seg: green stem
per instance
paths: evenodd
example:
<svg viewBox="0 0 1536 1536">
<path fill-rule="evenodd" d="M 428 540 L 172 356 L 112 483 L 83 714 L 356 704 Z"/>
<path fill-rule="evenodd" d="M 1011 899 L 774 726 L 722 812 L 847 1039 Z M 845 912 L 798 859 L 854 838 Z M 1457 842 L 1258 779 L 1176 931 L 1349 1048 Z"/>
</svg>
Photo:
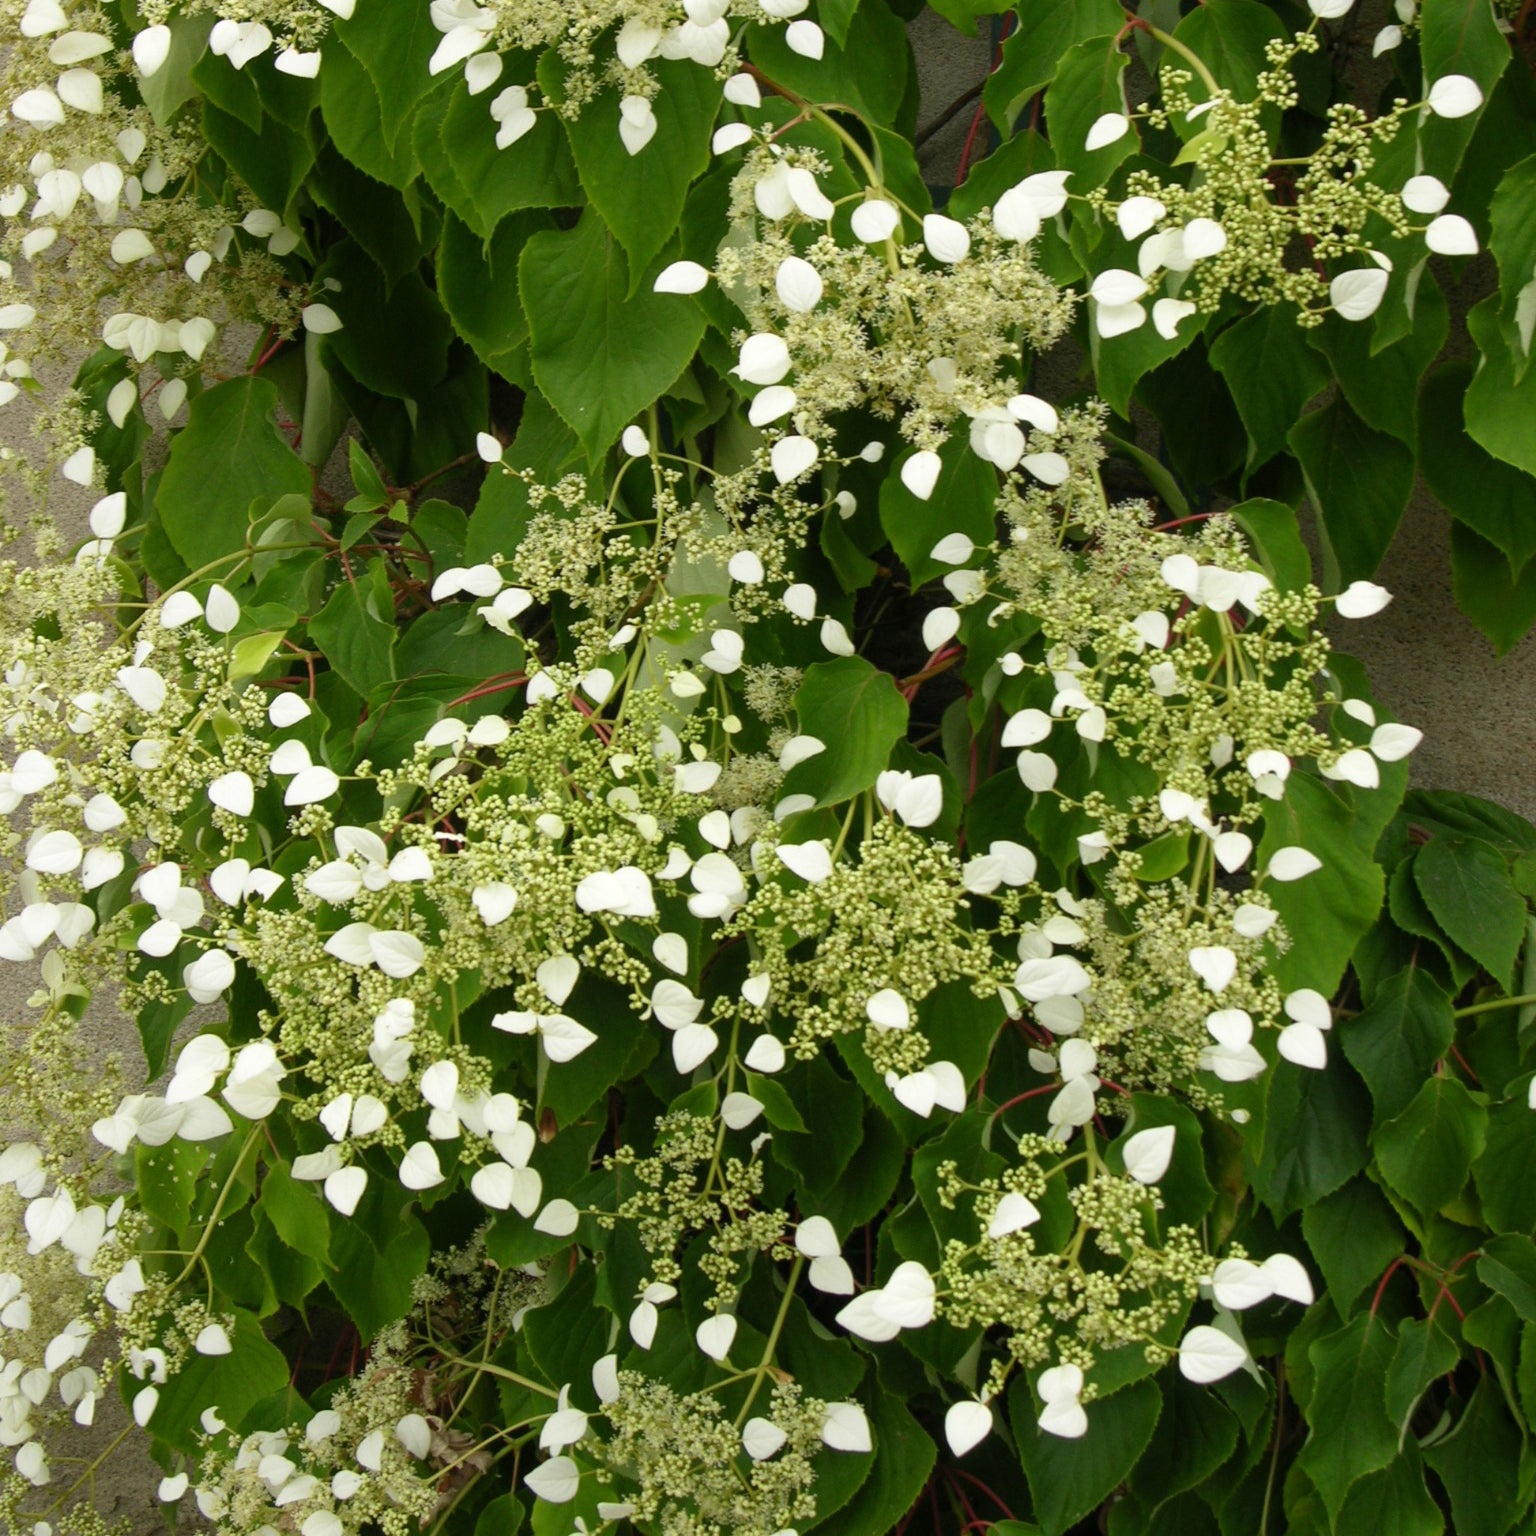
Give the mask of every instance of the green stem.
<svg viewBox="0 0 1536 1536">
<path fill-rule="evenodd" d="M 1202 59 L 1172 35 L 1150 24 L 1142 24 L 1142 29 L 1164 46 L 1179 54 L 1190 63 L 1213 96 L 1220 94 L 1221 88 Z"/>
<path fill-rule="evenodd" d="M 744 1425 L 775 1353 L 799 1279 L 804 1267 L 804 1256 L 797 1253 L 785 1287 L 785 1291 L 759 1363 L 752 1373 L 752 1384 L 735 1421 L 735 1426 L 738 1430 Z"/>
<path fill-rule="evenodd" d="M 1497 999 L 1455 1010 L 1453 1016 L 1457 1018 L 1463 1018 L 1511 1007 L 1519 1007 L 1536 1004 L 1536 994 L 1524 994 L 1511 997 Z"/>
<path fill-rule="evenodd" d="M 200 1261 L 222 1214 L 223 1209 L 235 1185 L 245 1162 L 261 1133 L 261 1125 L 253 1126 L 220 1192 L 196 1246 L 189 1256 L 183 1269 L 170 1286 L 171 1291 L 177 1291 Z"/>
<path fill-rule="evenodd" d="M 558 1392 L 547 1386 L 489 1362 L 475 1361 L 445 1353 L 441 1356 L 445 1364 L 462 1367 L 475 1372 L 484 1372 L 507 1380 L 551 1399 L 558 1399 Z"/>
</svg>

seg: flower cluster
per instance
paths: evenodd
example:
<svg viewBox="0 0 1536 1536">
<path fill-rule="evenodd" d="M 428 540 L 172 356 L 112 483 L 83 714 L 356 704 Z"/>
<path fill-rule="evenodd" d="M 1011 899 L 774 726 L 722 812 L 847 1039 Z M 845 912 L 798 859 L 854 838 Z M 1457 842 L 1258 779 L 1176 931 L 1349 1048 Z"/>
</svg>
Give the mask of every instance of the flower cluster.
<svg viewBox="0 0 1536 1536">
<path fill-rule="evenodd" d="M 1368 319 L 1382 303 L 1394 262 L 1378 244 L 1420 234 L 1431 252 L 1444 255 L 1476 254 L 1477 236 L 1464 216 L 1444 212 L 1450 193 L 1435 177 L 1418 173 L 1399 187 L 1383 185 L 1376 167 L 1379 154 L 1418 112 L 1449 118 L 1465 116 L 1481 106 L 1481 92 L 1467 76 L 1450 75 L 1436 81 L 1421 104 L 1397 100 L 1391 110 L 1374 118 L 1347 101 L 1331 105 L 1320 143 L 1306 157 L 1275 159 L 1272 122 L 1298 102 L 1295 61 L 1321 47 L 1316 18 L 1308 30 L 1266 45 L 1267 64 L 1246 101 L 1218 85 L 1200 60 L 1190 55 L 1201 82 L 1198 95 L 1191 92 L 1198 75 L 1168 59 L 1160 74 L 1160 98 L 1137 115 L 1156 129 L 1179 131 L 1189 139 L 1179 158 L 1196 168 L 1187 184 L 1138 168 L 1128 176 L 1123 199 L 1111 199 L 1102 187 L 1085 193 L 1135 249 L 1136 270 L 1111 266 L 1094 275 L 1090 289 L 1097 333 L 1106 339 L 1136 329 L 1149 318 L 1144 301 L 1161 289 L 1150 316 L 1161 337 L 1172 340 L 1184 318 L 1216 311 L 1227 294 L 1261 304 L 1294 303 L 1300 325 L 1318 325 L 1331 310 L 1350 322 Z M 1091 125 L 1086 143 L 1090 150 L 1113 143 L 1133 130 L 1131 115 L 1110 112 Z M 1337 262 L 1354 256 L 1367 262 L 1338 270 Z"/>
<path fill-rule="evenodd" d="M 13 121 L 0 156 L 0 329 L 5 333 L 0 405 L 31 386 L 34 361 L 77 362 L 103 345 L 124 357 L 104 410 L 118 429 L 151 398 L 156 422 L 173 421 L 217 354 L 219 329 L 231 320 L 289 329 L 299 314 L 279 259 L 297 249 L 301 238 L 237 186 L 218 199 L 200 169 L 207 147 L 183 115 L 164 121 L 143 103 L 139 79 L 156 61 L 142 56 L 139 65 L 120 51 L 115 22 L 103 7 L 60 0 L 15 0 L 7 9 L 9 45 L 0 78 L 0 95 Z M 82 405 L 56 425 L 50 448 L 69 478 L 87 486 L 97 477 Z"/>
</svg>

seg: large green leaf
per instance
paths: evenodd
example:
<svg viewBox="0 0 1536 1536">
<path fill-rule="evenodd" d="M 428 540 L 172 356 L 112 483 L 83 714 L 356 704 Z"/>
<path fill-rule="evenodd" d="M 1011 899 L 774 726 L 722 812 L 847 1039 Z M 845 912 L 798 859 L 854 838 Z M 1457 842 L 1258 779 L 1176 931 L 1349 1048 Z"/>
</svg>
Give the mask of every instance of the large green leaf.
<svg viewBox="0 0 1536 1536">
<path fill-rule="evenodd" d="M 971 450 L 965 433 L 952 435 L 940 451 L 942 469 L 932 494 L 926 501 L 917 497 L 903 484 L 894 466 L 883 482 L 878 496 L 881 525 L 907 569 L 914 589 L 953 569 L 932 559 L 931 552 L 940 539 L 953 532 L 965 533 L 976 545 L 989 546 L 995 539 L 998 491 L 996 470 Z"/>
<path fill-rule="evenodd" d="M 1248 434 L 1247 470 L 1251 472 L 1285 447 L 1287 435 L 1301 417 L 1303 407 L 1328 381 L 1328 367 L 1310 346 L 1286 304 L 1261 307 L 1222 332 L 1210 349 L 1211 362 L 1226 379 Z M 1190 17 L 1210 13 L 1211 7 Z"/>
<path fill-rule="evenodd" d="M 1460 1347 L 1442 1325 L 1430 1319 L 1407 1319 L 1400 1326 L 1397 1346 L 1386 1378 L 1385 1399 L 1388 1414 L 1402 1436 L 1419 1401 L 1432 1383 L 1454 1369 L 1460 1358 Z"/>
<path fill-rule="evenodd" d="M 630 296 L 628 267 L 622 250 L 594 210 L 588 209 L 573 230 L 540 232 L 528 242 L 519 264 L 519 286 L 531 325 L 532 368 L 541 391 L 578 436 L 594 461 L 638 414 L 663 394 L 689 363 L 706 325 L 699 307 L 687 296 L 651 293 L 647 280 Z"/>
<path fill-rule="evenodd" d="M 1192 1384 L 1176 1373 L 1169 1373 L 1163 1391 L 1163 1411 L 1146 1452 L 1138 1459 L 1131 1474 L 1132 1490 L 1149 1505 L 1161 1503 L 1185 1490 L 1200 1486 L 1225 1462 L 1237 1445 L 1239 1421 L 1215 1393 L 1200 1385 Z"/>
<path fill-rule="evenodd" d="M 1128 62 L 1113 35 L 1093 38 L 1070 47 L 1061 57 L 1054 79 L 1045 92 L 1045 115 L 1058 167 L 1073 172 L 1073 187 L 1081 192 L 1104 184 L 1115 168 L 1140 147 L 1134 128 L 1109 145 L 1090 151 L 1086 148 L 1087 133 L 1098 118 L 1106 113 L 1127 113 L 1123 75 Z"/>
<path fill-rule="evenodd" d="M 1523 1078 L 1518 1092 L 1511 1099 L 1494 1107 L 1489 1115 L 1486 1148 L 1471 1170 L 1487 1224 L 1494 1232 L 1529 1232 L 1536 1229 L 1536 1181 L 1530 1174 L 1536 1163 L 1536 1114 L 1527 1105 Z"/>
<path fill-rule="evenodd" d="M 1412 492 L 1414 476 L 1413 452 L 1395 437 L 1369 427 L 1340 396 L 1327 405 L 1303 417 L 1288 433 L 1288 442 L 1302 466 L 1310 497 L 1317 508 L 1341 584 L 1373 575 L 1385 554 Z"/>
<path fill-rule="evenodd" d="M 246 1428 L 246 1418 L 252 1408 L 288 1383 L 291 1367 L 281 1351 L 267 1340 L 257 1319 L 244 1310 L 235 1310 L 233 1326 L 226 1329 L 232 1349 L 226 1355 L 208 1356 L 190 1352 L 180 1368 L 160 1390 L 158 1402 L 148 1427 L 155 1437 L 182 1453 L 194 1454 L 202 1435 L 200 1416 L 209 1406 L 216 1406 L 225 1422 L 236 1432 Z"/>
<path fill-rule="evenodd" d="M 1052 4 L 1022 7 L 1015 28 L 1002 47 L 998 66 L 987 79 L 983 99 L 990 117 L 1005 139 L 1011 134 L 1014 122 L 1031 97 L 1049 85 L 1064 54 L 1075 44 L 1117 33 L 1124 19 L 1117 0 L 1055 0 Z"/>
<path fill-rule="evenodd" d="M 1387 1184 L 1424 1214 L 1434 1213 L 1455 1198 L 1465 1186 L 1473 1163 L 1482 1152 L 1487 1136 L 1488 1114 L 1483 1104 L 1456 1078 L 1444 1073 L 1430 1078 L 1398 1116 L 1381 1127 L 1372 1138 L 1376 1161 Z"/>
<path fill-rule="evenodd" d="M 254 132 L 240 119 L 204 102 L 203 131 L 208 142 L 238 176 L 251 187 L 264 205 L 279 212 L 287 211 L 314 165 L 315 149 L 308 135 L 297 132 L 270 116 L 262 116 L 260 129 Z"/>
<path fill-rule="evenodd" d="M 1009 1417 L 1034 1502 L 1036 1518 L 1046 1536 L 1061 1536 L 1097 1508 L 1130 1473 L 1151 1440 L 1162 1409 L 1161 1393 L 1152 1380 L 1142 1380 L 1087 1408 L 1088 1430 L 1080 1439 L 1067 1439 L 1042 1432 L 1036 1424 L 1038 1410 L 1025 1378 L 1019 1375 L 1008 1392 Z"/>
<path fill-rule="evenodd" d="M 1420 42 L 1425 90 L 1449 74 L 1463 74 L 1475 80 L 1485 101 L 1510 60 L 1510 45 L 1499 29 L 1489 0 L 1434 0 L 1420 8 Z M 1419 136 L 1424 170 L 1435 174 L 1449 186 L 1476 129 L 1480 112 L 1452 119 L 1429 115 L 1420 126 Z"/>
<path fill-rule="evenodd" d="M 753 62 L 772 81 L 814 102 L 847 103 L 878 124 L 893 124 L 902 106 L 912 65 L 911 48 L 899 17 L 884 3 L 861 4 L 852 17 L 843 44 L 828 38 L 821 57 L 813 60 L 792 50 L 785 39 L 785 27 L 779 21 L 747 28 L 744 49 Z"/>
<path fill-rule="evenodd" d="M 1174 36 L 1201 57 L 1220 85 L 1235 92 L 1238 100 L 1252 100 L 1259 74 L 1268 67 L 1264 51 L 1266 43 L 1283 37 L 1286 30 L 1272 7 L 1255 0 L 1209 0 L 1181 20 Z M 1164 63 L 1186 69 L 1187 63 L 1181 56 L 1171 56 Z M 1190 89 L 1203 94 L 1203 87 L 1197 80 Z M 1280 313 L 1285 313 L 1285 306 L 1275 306 Z"/>
<path fill-rule="evenodd" d="M 165 126 L 182 105 L 197 95 L 198 87 L 192 76 L 193 69 L 205 55 L 209 28 L 206 23 L 191 16 L 173 16 L 168 21 L 171 37 L 169 52 L 163 65 L 149 77 L 140 77 L 137 82 L 140 93 L 157 124 Z"/>
<path fill-rule="evenodd" d="M 673 60 L 650 65 L 663 86 L 654 103 L 656 134 L 639 154 L 631 155 L 619 135 L 619 89 L 611 89 L 587 103 L 565 124 L 585 194 L 623 246 L 633 272 L 641 273 L 676 232 L 690 186 L 710 163 L 710 130 L 720 103 L 720 87 L 712 75 L 688 60 Z M 540 76 L 546 79 L 557 56 L 552 51 Z"/>
<path fill-rule="evenodd" d="M 1452 941 L 1481 964 L 1503 985 L 1509 985 L 1525 931 L 1526 903 L 1514 885 L 1507 859 L 1497 850 L 1479 839 L 1433 838 L 1418 851 L 1413 866 L 1416 885 L 1432 915 Z"/>
<path fill-rule="evenodd" d="M 392 151 L 410 122 L 415 105 L 437 82 L 428 70 L 428 63 L 441 38 L 429 7 L 410 4 L 362 5 L 349 19 L 335 23 L 334 34 L 362 66 L 382 108 L 381 130 L 386 144 Z"/>
<path fill-rule="evenodd" d="M 1366 1475 L 1351 1487 L 1334 1528 L 1338 1532 L 1369 1531 L 1372 1536 L 1439 1536 L 1445 1529 L 1444 1517 L 1425 1484 L 1422 1462 L 1415 1447 L 1411 1446 L 1388 1465 Z"/>
<path fill-rule="evenodd" d="M 312 487 L 310 471 L 279 434 L 272 416 L 279 397 L 275 385 L 259 376 L 239 376 L 204 391 L 191 399 L 187 426 L 173 438 L 168 462 L 156 496 L 156 515 L 177 553 L 194 569 L 245 547 L 251 502 L 269 503 L 287 494 L 309 495 Z"/>
<path fill-rule="evenodd" d="M 382 269 L 389 284 L 415 269 L 435 242 L 439 220 L 414 186 L 403 193 L 359 169 L 329 141 L 322 146 L 308 184 L 317 201 L 334 215 L 346 231 Z"/>
<path fill-rule="evenodd" d="M 388 577 L 381 560 L 337 584 L 322 610 L 311 620 L 310 633 L 333 667 L 355 691 L 364 697 L 394 677 L 393 651 L 396 635 Z"/>
<path fill-rule="evenodd" d="M 810 665 L 794 698 L 800 733 L 820 740 L 826 749 L 796 765 L 785 777 L 785 793 L 814 795 L 816 806 L 836 805 L 871 787 L 887 765 L 893 745 L 905 734 L 909 709 L 889 676 L 857 656 L 836 658 Z"/>
<path fill-rule="evenodd" d="M 1283 1060 L 1270 1069 L 1262 1153 L 1253 1176 L 1255 1190 L 1278 1218 L 1311 1207 L 1315 1201 L 1336 1190 L 1365 1166 L 1368 1156 L 1364 1130 L 1368 1119 L 1367 1096 L 1361 1081 L 1345 1061 L 1332 1059 L 1324 1070 L 1303 1069 Z"/>
<path fill-rule="evenodd" d="M 1486 1240 L 1476 1266 L 1479 1278 L 1492 1289 L 1505 1297 L 1525 1322 L 1536 1323 L 1536 1244 L 1525 1234 L 1507 1234 Z"/>
<path fill-rule="evenodd" d="M 401 1211 L 375 1198 L 371 1187 L 359 1218 L 337 1224 L 333 1234 L 331 1257 L 343 1279 L 336 1288 L 337 1297 L 366 1342 L 409 1310 L 415 1281 L 426 1271 L 432 1245 L 426 1229 L 410 1210 Z"/>
<path fill-rule="evenodd" d="M 1504 1536 L 1530 1499 L 1529 1483 L 1519 1475 L 1527 1444 L 1507 1406 L 1495 1376 L 1486 1373 L 1478 1382 L 1471 1399 L 1452 1431 L 1425 1450 L 1424 1457 L 1449 1492 L 1455 1536 Z"/>
<path fill-rule="evenodd" d="M 1406 1237 L 1389 1203 L 1370 1180 L 1363 1177 L 1354 1179 L 1325 1198 L 1306 1207 L 1302 1216 L 1303 1231 L 1309 1248 L 1323 1272 L 1332 1306 L 1346 1318 L 1367 1285 L 1378 1279 L 1388 1265 L 1402 1250 Z"/>
<path fill-rule="evenodd" d="M 415 270 L 401 276 L 391 287 L 384 273 L 355 240 L 345 240 L 333 247 L 317 275 L 335 280 L 340 286 L 326 298 L 343 323 L 341 329 L 324 337 L 325 354 L 335 356 L 352 377 L 374 392 L 402 400 L 423 400 L 443 378 L 454 334 L 437 296 Z"/>
<path fill-rule="evenodd" d="M 868 1414 L 874 1434 L 875 1461 L 868 1477 L 850 1501 L 837 1514 L 835 1522 L 836 1536 L 888 1536 L 920 1496 L 937 1459 L 936 1445 L 900 1400 L 883 1391 L 875 1393 Z"/>
<path fill-rule="evenodd" d="M 1384 873 L 1358 841 L 1354 811 L 1328 786 L 1303 774 L 1293 773 L 1287 781 L 1284 799 L 1266 811 L 1259 857 L 1261 867 L 1280 846 L 1302 846 L 1321 860 L 1323 867 L 1295 882 L 1270 882 L 1265 886 L 1292 939 L 1292 948 L 1275 960 L 1275 974 L 1284 988 L 1311 987 L 1329 996 L 1335 991 L 1355 945 L 1379 913 L 1385 887 Z"/>
<path fill-rule="evenodd" d="M 259 1204 L 285 1245 L 329 1268 L 330 1262 L 330 1223 L 327 1209 L 315 1184 L 296 1181 L 287 1168 L 280 1165 L 268 1169 L 263 1179 Z"/>
<path fill-rule="evenodd" d="M 1468 433 L 1492 455 L 1531 475 L 1536 475 L 1536 435 L 1530 428 L 1536 417 L 1536 375 L 1523 366 L 1527 360 L 1522 354 L 1519 367 L 1500 324 L 1497 295 L 1490 295 L 1467 315 L 1467 327 L 1483 356 L 1465 398 L 1465 422 Z"/>
<path fill-rule="evenodd" d="M 1265 498 L 1253 498 L 1229 508 L 1228 512 L 1248 537 L 1258 561 L 1280 590 L 1299 591 L 1311 582 L 1313 573 L 1311 556 L 1301 534 L 1295 510 L 1286 504 Z"/>
<path fill-rule="evenodd" d="M 506 150 L 496 147 L 496 125 L 486 112 L 483 97 L 470 97 L 466 86 L 455 83 L 439 111 L 420 115 L 413 140 L 427 180 L 441 199 L 483 239 L 489 239 L 507 214 L 521 209 L 567 207 L 581 202 L 580 189 L 566 136 L 554 112 L 539 113 L 535 126 Z"/>
<path fill-rule="evenodd" d="M 1536 236 L 1536 153 L 1507 170 L 1494 196 L 1490 213 L 1492 230 L 1489 245 L 1499 266 L 1501 299 L 1499 316 L 1507 350 L 1513 360 L 1516 379 L 1523 378 L 1533 352 L 1532 317 L 1536 296 Z"/>
<path fill-rule="evenodd" d="M 1386 1374 L 1394 1352 L 1394 1339 L 1384 1320 L 1363 1312 L 1341 1329 L 1314 1342 L 1307 1352 L 1316 1376 L 1307 1416 L 1312 1430 L 1298 1460 L 1320 1493 L 1331 1517 L 1336 1518 L 1351 1485 L 1366 1474 L 1387 1465 L 1397 1450 L 1397 1431 L 1386 1411 L 1384 1394 Z"/>
<path fill-rule="evenodd" d="M 531 234 L 555 227 L 552 217 L 544 210 L 527 210 L 504 218 L 488 241 L 480 237 L 451 211 L 445 212 L 436 268 L 438 294 L 456 329 L 489 369 L 511 379 L 528 382 L 525 346 L 530 332 L 516 284 L 516 264 Z"/>
<path fill-rule="evenodd" d="M 1436 278 L 1426 270 L 1417 285 L 1413 329 L 1399 340 L 1374 352 L 1372 327 L 1330 314 L 1324 324 L 1305 332 L 1310 344 L 1326 356 L 1348 404 L 1369 425 L 1412 445 L 1414 441 L 1420 382 L 1427 368 L 1440 352 L 1449 329 L 1448 308 Z"/>
<path fill-rule="evenodd" d="M 1454 518 L 1505 554 L 1510 577 L 1519 578 L 1536 552 L 1536 516 L 1532 515 L 1533 482 L 1530 476 L 1486 451 L 1465 429 L 1464 405 L 1474 370 L 1472 363 L 1458 358 L 1439 365 L 1424 382 L 1418 418 L 1418 447 L 1420 468 L 1429 487 Z"/>
<path fill-rule="evenodd" d="M 324 68 L 320 71 L 321 109 L 331 140 L 343 156 L 369 176 L 396 187 L 404 187 L 413 180 L 420 168 L 409 135 L 385 135 L 386 109 L 362 62 L 337 39 L 327 49 Z"/>
<path fill-rule="evenodd" d="M 1381 986 L 1369 1006 L 1355 1018 L 1341 1022 L 1336 1033 L 1346 1055 L 1364 1079 L 1374 1100 L 1374 1123 L 1379 1127 L 1402 1112 L 1418 1091 L 1434 1065 L 1447 1051 L 1455 1031 L 1450 999 L 1426 970 L 1412 965 L 1392 976 Z"/>
<path fill-rule="evenodd" d="M 1465 615 L 1491 642 L 1497 654 L 1502 656 L 1515 646 L 1536 621 L 1536 563 L 1528 563 L 1517 578 L 1512 578 L 1506 553 L 1457 520 L 1451 525 L 1451 564 L 1456 602 Z"/>
</svg>

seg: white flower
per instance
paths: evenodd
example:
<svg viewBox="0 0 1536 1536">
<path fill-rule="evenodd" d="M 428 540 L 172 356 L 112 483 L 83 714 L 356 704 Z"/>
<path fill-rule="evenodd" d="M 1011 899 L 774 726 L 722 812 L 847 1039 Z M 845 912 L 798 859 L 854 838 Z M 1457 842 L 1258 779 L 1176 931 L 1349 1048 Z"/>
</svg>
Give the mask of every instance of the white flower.
<svg viewBox="0 0 1536 1536">
<path fill-rule="evenodd" d="M 917 828 L 930 827 L 938 818 L 943 808 L 943 781 L 937 773 L 914 777 L 910 771 L 886 770 L 876 778 L 876 794 L 882 806 L 891 811 L 907 826 Z"/>
<path fill-rule="evenodd" d="M 632 156 L 637 155 L 655 135 L 658 127 L 651 102 L 645 96 L 629 95 L 622 98 L 619 104 L 620 115 L 619 134 L 626 151 Z"/>
<path fill-rule="evenodd" d="M 1042 1430 L 1062 1438 L 1080 1438 L 1087 1432 L 1088 1422 L 1079 1398 L 1084 1384 L 1083 1373 L 1078 1366 L 1069 1364 L 1048 1368 L 1037 1381 L 1037 1390 L 1045 1406 L 1037 1421 Z"/>
</svg>

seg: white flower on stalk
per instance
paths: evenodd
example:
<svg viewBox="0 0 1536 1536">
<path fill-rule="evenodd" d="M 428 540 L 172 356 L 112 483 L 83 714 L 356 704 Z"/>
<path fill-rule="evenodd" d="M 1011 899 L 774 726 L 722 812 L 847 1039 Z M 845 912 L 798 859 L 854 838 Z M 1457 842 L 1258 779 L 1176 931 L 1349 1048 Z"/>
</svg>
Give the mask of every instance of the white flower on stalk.
<svg viewBox="0 0 1536 1536">
<path fill-rule="evenodd" d="M 920 829 L 932 825 L 938 818 L 943 808 L 943 782 L 938 774 L 915 775 L 905 770 L 886 770 L 878 775 L 875 788 L 879 803 L 907 826 Z"/>
<path fill-rule="evenodd" d="M 1042 1373 L 1037 1383 L 1037 1390 L 1044 1406 L 1037 1420 L 1039 1427 L 1047 1433 L 1067 1439 L 1081 1438 L 1088 1430 L 1088 1421 L 1080 1400 L 1084 1380 L 1081 1368 L 1073 1364 L 1050 1367 Z"/>
<path fill-rule="evenodd" d="M 533 129 L 537 123 L 537 113 L 529 106 L 526 86 L 512 85 L 503 89 L 492 101 L 489 109 L 490 115 L 498 126 L 494 142 L 499 150 L 508 148 Z"/>
<path fill-rule="evenodd" d="M 1220 1080 L 1228 1082 L 1243 1082 L 1258 1076 L 1265 1070 L 1266 1062 L 1251 1043 L 1253 1028 L 1252 1019 L 1244 1009 L 1229 1008 L 1215 1011 L 1207 1016 L 1206 1027 L 1213 1043 L 1202 1050 L 1198 1063 L 1200 1070 L 1213 1072 Z"/>
<path fill-rule="evenodd" d="M 925 1119 L 929 1117 L 936 1106 L 960 1114 L 965 1109 L 965 1080 L 957 1065 L 948 1061 L 931 1062 L 921 1070 L 899 1077 L 893 1072 L 887 1072 L 884 1081 L 896 1099 L 907 1109 Z"/>
<path fill-rule="evenodd" d="M 263 1119 L 275 1109 L 281 1098 L 281 1082 L 287 1072 L 269 1041 L 261 1040 L 247 1045 L 236 1055 L 227 1075 L 222 1095 L 231 1108 L 249 1120 Z"/>
</svg>

